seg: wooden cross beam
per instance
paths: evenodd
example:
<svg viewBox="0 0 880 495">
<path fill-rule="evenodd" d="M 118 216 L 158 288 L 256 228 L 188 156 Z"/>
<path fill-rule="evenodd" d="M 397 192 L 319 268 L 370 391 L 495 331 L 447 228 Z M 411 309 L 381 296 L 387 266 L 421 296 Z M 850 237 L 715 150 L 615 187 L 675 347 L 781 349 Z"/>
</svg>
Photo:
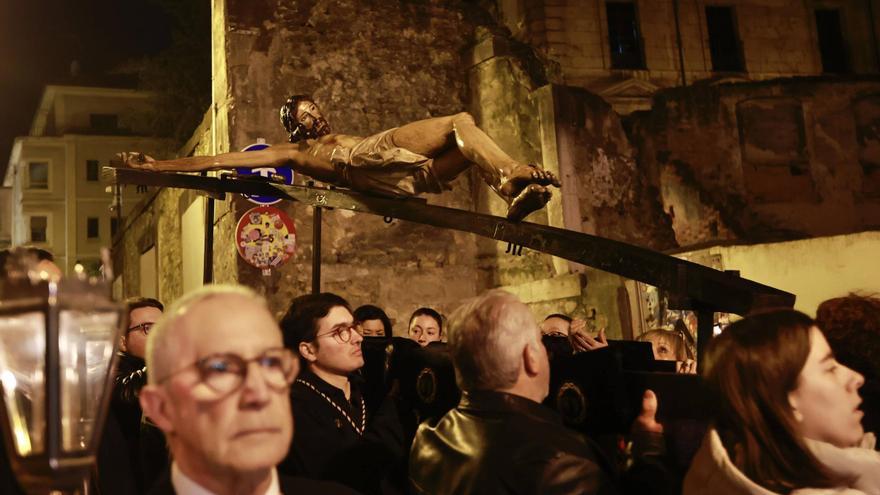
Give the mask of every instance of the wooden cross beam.
<svg viewBox="0 0 880 495">
<path fill-rule="evenodd" d="M 677 309 L 692 309 L 701 313 L 724 312 L 744 315 L 756 309 L 768 307 L 793 307 L 795 298 L 793 294 L 727 273 L 637 246 L 596 236 L 528 222 L 513 222 L 497 216 L 428 204 L 421 198 L 392 198 L 339 189 L 281 185 L 263 181 L 226 176 L 217 178 L 174 173 L 162 173 L 124 169 L 114 169 L 116 184 L 134 184 L 202 190 L 215 195 L 234 193 L 277 197 L 317 207 L 344 209 L 472 233 L 562 258 L 664 289 L 677 297 Z"/>
</svg>

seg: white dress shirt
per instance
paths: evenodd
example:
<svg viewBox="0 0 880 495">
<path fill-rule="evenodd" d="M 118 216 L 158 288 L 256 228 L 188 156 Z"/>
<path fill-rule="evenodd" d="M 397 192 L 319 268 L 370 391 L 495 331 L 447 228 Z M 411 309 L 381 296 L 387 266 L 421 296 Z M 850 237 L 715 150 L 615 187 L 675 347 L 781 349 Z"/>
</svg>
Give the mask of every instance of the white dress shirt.
<svg viewBox="0 0 880 495">
<path fill-rule="evenodd" d="M 171 483 L 177 495 L 217 495 L 200 485 L 195 481 L 185 475 L 179 468 L 176 462 L 173 462 L 171 469 Z M 282 495 L 280 489 L 280 485 L 276 469 L 273 468 L 271 482 L 268 488 L 263 495 Z"/>
</svg>

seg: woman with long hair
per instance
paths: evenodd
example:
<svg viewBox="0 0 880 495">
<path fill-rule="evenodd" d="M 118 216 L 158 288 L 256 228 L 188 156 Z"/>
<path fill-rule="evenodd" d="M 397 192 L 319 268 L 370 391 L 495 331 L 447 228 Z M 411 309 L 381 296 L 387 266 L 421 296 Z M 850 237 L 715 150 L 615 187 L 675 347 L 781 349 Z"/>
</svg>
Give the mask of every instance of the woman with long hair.
<svg viewBox="0 0 880 495">
<path fill-rule="evenodd" d="M 704 377 L 717 407 L 714 426 L 709 431 L 686 476 L 684 494 L 711 493 L 715 494 L 838 493 L 844 488 L 847 494 L 880 493 L 880 455 L 872 450 L 875 437 L 862 431 L 859 390 L 864 381 L 861 375 L 837 362 L 824 336 L 808 316 L 794 310 L 777 310 L 750 316 L 731 325 L 710 343 L 706 353 Z"/>
</svg>

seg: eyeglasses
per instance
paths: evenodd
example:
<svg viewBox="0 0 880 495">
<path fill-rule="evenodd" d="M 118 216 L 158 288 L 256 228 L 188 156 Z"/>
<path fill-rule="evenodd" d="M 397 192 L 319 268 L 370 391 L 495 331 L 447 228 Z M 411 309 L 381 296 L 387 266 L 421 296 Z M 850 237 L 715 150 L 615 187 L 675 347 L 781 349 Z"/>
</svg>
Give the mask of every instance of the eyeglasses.
<svg viewBox="0 0 880 495">
<path fill-rule="evenodd" d="M 145 336 L 148 335 L 151 329 L 155 324 L 154 322 L 146 322 L 128 328 L 127 333 L 134 331 L 141 331 Z"/>
<path fill-rule="evenodd" d="M 331 335 L 340 343 L 348 343 L 351 341 L 352 333 L 356 333 L 360 334 L 357 327 L 353 322 L 348 324 L 341 324 L 335 327 L 330 331 L 321 334 L 317 334 L 313 340 L 324 336 Z"/>
<path fill-rule="evenodd" d="M 298 372 L 299 363 L 290 350 L 283 348 L 274 348 L 266 351 L 254 358 L 246 359 L 234 353 L 213 354 L 201 359 L 170 374 L 157 382 L 161 383 L 190 368 L 195 367 L 200 377 L 200 381 L 219 394 L 223 395 L 231 393 L 239 389 L 246 379 L 251 362 L 257 363 L 262 373 L 262 377 L 271 388 L 283 389 L 289 386 L 293 381 Z"/>
</svg>

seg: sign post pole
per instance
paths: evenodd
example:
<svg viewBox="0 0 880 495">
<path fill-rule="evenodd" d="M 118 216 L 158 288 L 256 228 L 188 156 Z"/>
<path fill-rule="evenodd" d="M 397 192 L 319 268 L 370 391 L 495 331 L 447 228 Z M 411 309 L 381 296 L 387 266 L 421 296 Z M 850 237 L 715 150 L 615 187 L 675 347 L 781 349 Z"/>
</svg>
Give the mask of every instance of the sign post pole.
<svg viewBox="0 0 880 495">
<path fill-rule="evenodd" d="M 313 217 L 313 245 L 312 268 L 312 293 L 317 294 L 321 292 L 321 248 L 322 226 L 322 208 L 317 206 L 313 208 L 314 212 Z"/>
</svg>

